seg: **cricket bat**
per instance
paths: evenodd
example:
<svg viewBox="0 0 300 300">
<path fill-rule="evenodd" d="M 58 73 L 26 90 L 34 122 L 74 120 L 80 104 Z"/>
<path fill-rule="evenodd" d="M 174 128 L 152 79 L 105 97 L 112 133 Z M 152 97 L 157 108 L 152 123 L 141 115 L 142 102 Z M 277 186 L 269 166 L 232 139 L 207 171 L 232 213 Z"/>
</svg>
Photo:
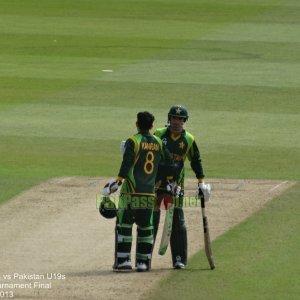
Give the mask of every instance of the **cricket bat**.
<svg viewBox="0 0 300 300">
<path fill-rule="evenodd" d="M 163 231 L 160 244 L 158 253 L 159 255 L 163 255 L 166 253 L 169 243 L 172 231 L 172 227 L 174 210 L 174 203 L 172 202 L 168 202 L 167 204 L 165 217 Z"/>
<path fill-rule="evenodd" d="M 211 245 L 210 236 L 209 232 L 208 219 L 206 215 L 205 208 L 205 203 L 204 198 L 205 197 L 201 196 L 201 209 L 203 222 L 204 238 L 205 251 L 210 267 L 212 270 L 215 269 L 215 265 L 214 258 L 212 252 Z"/>
</svg>

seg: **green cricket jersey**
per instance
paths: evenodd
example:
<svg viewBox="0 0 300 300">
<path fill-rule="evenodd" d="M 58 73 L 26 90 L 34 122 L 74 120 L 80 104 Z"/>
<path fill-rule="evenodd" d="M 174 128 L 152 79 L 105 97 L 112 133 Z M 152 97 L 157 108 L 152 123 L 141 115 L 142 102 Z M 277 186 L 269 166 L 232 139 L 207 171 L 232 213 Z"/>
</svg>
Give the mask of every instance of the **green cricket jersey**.
<svg viewBox="0 0 300 300">
<path fill-rule="evenodd" d="M 171 154 L 173 159 L 177 165 L 177 174 L 174 174 L 179 184 L 183 185 L 184 177 L 184 163 L 187 157 L 189 160 L 192 168 L 197 178 L 201 181 L 204 177 L 204 173 L 201 161 L 200 152 L 196 143 L 193 135 L 188 132 L 184 130 L 179 136 L 173 136 L 169 128 L 165 127 L 156 130 L 154 134 L 156 136 L 158 136 Z"/>
<path fill-rule="evenodd" d="M 125 147 L 125 151 L 123 157 L 123 159 L 118 176 L 125 179 L 120 193 L 129 194 L 154 195 L 155 180 L 160 160 L 164 156 L 162 143 L 160 139 L 149 133 L 138 133 L 126 140 Z"/>
</svg>

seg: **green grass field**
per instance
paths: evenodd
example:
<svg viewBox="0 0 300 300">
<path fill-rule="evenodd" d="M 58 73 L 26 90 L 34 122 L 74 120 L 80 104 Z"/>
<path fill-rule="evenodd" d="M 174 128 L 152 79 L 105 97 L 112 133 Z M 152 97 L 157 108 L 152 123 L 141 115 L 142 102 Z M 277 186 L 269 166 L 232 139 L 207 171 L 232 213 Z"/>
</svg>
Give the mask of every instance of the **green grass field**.
<svg viewBox="0 0 300 300">
<path fill-rule="evenodd" d="M 119 142 L 134 133 L 136 112 L 148 109 L 156 115 L 156 128 L 165 125 L 168 108 L 177 102 L 186 105 L 190 113 L 190 120 L 187 127 L 199 142 L 207 177 L 300 180 L 300 174 L 300 3 L 295 0 L 184 0 L 9 0 L 0 3 L 0 204 L 29 187 L 54 176 L 116 176 L 120 162 Z M 290 299 L 295 299 L 299 291 L 293 283 L 296 274 L 298 258 L 294 249 L 300 229 L 299 222 L 289 234 L 280 236 L 283 245 L 291 245 L 288 254 L 281 248 L 268 246 L 265 251 L 274 257 L 273 261 L 264 253 L 260 258 L 261 265 L 253 266 L 252 242 L 246 238 L 264 234 L 265 227 L 255 225 L 266 222 L 271 233 L 277 232 L 277 224 L 281 217 L 272 206 L 277 205 L 276 199 L 268 208 L 244 224 L 214 242 L 220 266 L 214 273 L 201 272 L 196 268 L 204 253 L 193 259 L 189 269 L 181 275 L 173 275 L 166 285 L 183 280 L 181 292 L 191 291 L 189 284 L 205 281 L 205 288 L 197 292 L 207 299 L 274 299 L 285 291 Z M 299 187 L 294 187 L 286 200 L 287 205 L 279 209 L 295 220 Z M 243 253 L 236 252 L 232 245 L 249 246 Z M 288 222 L 282 222 L 282 233 L 289 228 Z M 258 294 L 258 290 L 251 289 L 256 285 L 267 293 Z M 262 247 L 265 243 L 262 238 L 257 241 L 257 247 Z M 243 276 L 239 276 L 240 261 L 243 262 Z M 279 266 L 287 266 L 279 275 Z M 218 289 L 223 292 L 218 296 L 213 296 Z M 158 298 L 164 291 L 158 291 Z M 192 176 L 190 168 L 187 175 Z M 280 257 L 279 264 L 274 263 Z"/>
</svg>

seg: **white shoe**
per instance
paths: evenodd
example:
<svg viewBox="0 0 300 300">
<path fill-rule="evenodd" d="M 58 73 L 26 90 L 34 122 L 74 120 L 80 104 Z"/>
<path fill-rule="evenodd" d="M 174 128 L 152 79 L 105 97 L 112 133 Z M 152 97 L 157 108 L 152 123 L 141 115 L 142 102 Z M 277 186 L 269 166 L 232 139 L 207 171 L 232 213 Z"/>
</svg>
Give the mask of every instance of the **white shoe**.
<svg viewBox="0 0 300 300">
<path fill-rule="evenodd" d="M 146 263 L 140 262 L 138 263 L 137 264 L 137 272 L 144 272 L 148 271 L 148 265 L 147 267 Z"/>
<path fill-rule="evenodd" d="M 113 266 L 113 271 L 118 272 L 127 272 L 132 270 L 131 260 L 127 260 L 122 263 L 120 263 L 116 266 Z"/>
<path fill-rule="evenodd" d="M 174 266 L 174 269 L 184 269 L 185 267 L 185 266 L 182 262 L 178 261 L 177 261 Z"/>
</svg>

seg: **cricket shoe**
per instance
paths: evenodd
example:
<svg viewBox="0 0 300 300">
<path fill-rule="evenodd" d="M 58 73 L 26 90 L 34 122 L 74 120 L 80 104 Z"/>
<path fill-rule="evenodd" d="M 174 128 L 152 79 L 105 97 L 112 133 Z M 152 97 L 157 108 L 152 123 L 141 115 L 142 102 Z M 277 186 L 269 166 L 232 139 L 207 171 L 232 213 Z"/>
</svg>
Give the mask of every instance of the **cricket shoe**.
<svg viewBox="0 0 300 300">
<path fill-rule="evenodd" d="M 146 263 L 140 262 L 138 262 L 136 268 L 137 268 L 136 271 L 139 272 L 144 272 L 148 271 L 148 267 Z"/>
<path fill-rule="evenodd" d="M 123 262 L 113 266 L 113 271 L 116 272 L 128 272 L 132 271 L 132 267 L 131 262 L 130 260 L 127 260 Z"/>
<path fill-rule="evenodd" d="M 185 267 L 185 266 L 182 262 L 178 261 L 177 261 L 174 266 L 174 269 L 184 269 Z"/>
</svg>

